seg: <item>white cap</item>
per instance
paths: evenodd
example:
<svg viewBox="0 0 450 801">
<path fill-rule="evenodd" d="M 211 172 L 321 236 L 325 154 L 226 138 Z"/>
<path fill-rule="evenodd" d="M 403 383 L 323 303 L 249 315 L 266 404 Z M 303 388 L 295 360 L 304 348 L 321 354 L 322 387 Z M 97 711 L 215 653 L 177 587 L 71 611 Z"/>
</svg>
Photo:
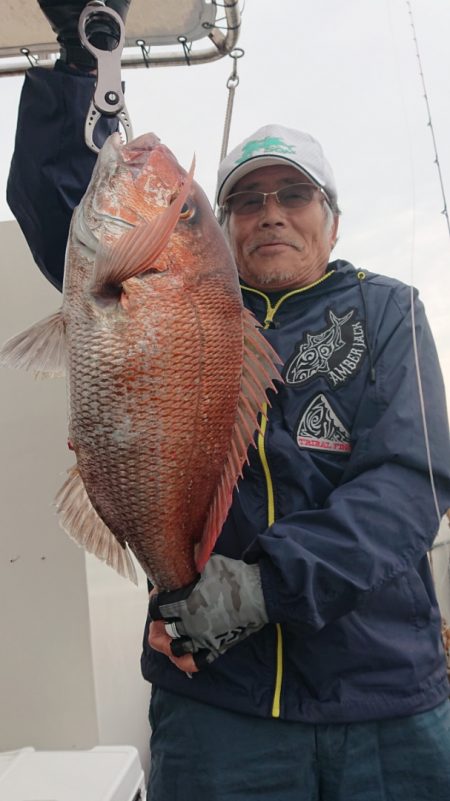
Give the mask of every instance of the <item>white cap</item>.
<svg viewBox="0 0 450 801">
<path fill-rule="evenodd" d="M 281 163 L 293 165 L 316 184 L 324 189 L 333 204 L 337 206 L 337 191 L 332 170 L 323 153 L 321 145 L 310 134 L 278 125 L 266 125 L 258 130 L 230 152 L 220 164 L 218 173 L 217 200 L 219 207 L 223 204 L 237 182 L 246 175 L 256 169 Z"/>
</svg>

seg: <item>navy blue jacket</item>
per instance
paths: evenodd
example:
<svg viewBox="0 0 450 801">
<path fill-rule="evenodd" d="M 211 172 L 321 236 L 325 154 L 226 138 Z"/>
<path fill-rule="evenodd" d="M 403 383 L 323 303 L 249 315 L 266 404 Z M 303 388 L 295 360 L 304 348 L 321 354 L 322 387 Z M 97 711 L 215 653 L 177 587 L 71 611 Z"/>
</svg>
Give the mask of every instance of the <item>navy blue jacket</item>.
<svg viewBox="0 0 450 801">
<path fill-rule="evenodd" d="M 330 276 L 312 288 L 298 290 L 272 300 L 277 309 L 265 334 L 283 359 L 285 384 L 272 399 L 268 425 L 251 457 L 215 551 L 260 564 L 270 625 L 229 651 L 206 671 L 188 680 L 162 656 L 145 647 L 142 664 L 145 677 L 167 689 L 247 713 L 320 723 L 350 722 L 412 714 L 433 707 L 446 697 L 449 691 L 440 633 L 440 621 L 427 556 L 439 523 L 429 476 L 412 341 L 410 288 L 387 277 L 355 270 L 351 264 L 340 261 L 329 264 Z M 436 353 L 422 305 L 414 292 L 414 314 L 434 477 L 442 513 L 450 502 L 450 454 L 443 385 Z M 264 324 L 272 299 L 243 286 L 244 302 Z"/>
<path fill-rule="evenodd" d="M 440 513 L 450 506 L 450 450 L 443 384 L 432 338 L 418 294 L 396 280 L 355 270 L 347 261 L 330 263 L 326 277 L 314 286 L 271 297 L 244 285 L 244 303 L 266 327 L 265 334 L 283 359 L 285 384 L 272 396 L 268 422 L 258 436 L 216 549 L 219 553 L 259 563 L 270 623 L 190 679 L 144 642 L 142 668 L 144 676 L 155 684 L 212 704 L 255 715 L 313 722 L 347 722 L 408 715 L 434 707 L 449 694 L 445 662 L 440 636 L 440 619 L 426 555 L 439 524 L 429 474 L 412 339 L 414 318 L 433 473 Z M 33 107 L 36 84 L 53 94 L 55 123 L 48 119 L 42 147 L 27 156 L 27 127 L 19 127 L 7 196 L 42 270 L 58 285 L 62 274 L 62 250 L 58 251 L 37 181 L 25 183 L 26 159 L 46 163 L 59 119 L 52 81 L 62 93 L 61 76 L 32 70 L 21 103 L 22 126 Z M 47 172 L 47 197 L 52 203 L 61 185 L 74 188 L 64 200 L 67 233 L 71 202 L 82 194 L 90 175 L 88 160 L 80 160 L 78 178 L 71 162 L 56 158 L 51 174 Z M 58 111 L 66 113 L 65 131 L 79 139 L 91 87 L 83 77 L 83 103 L 75 108 L 65 101 Z M 64 147 L 70 151 L 70 136 Z"/>
</svg>

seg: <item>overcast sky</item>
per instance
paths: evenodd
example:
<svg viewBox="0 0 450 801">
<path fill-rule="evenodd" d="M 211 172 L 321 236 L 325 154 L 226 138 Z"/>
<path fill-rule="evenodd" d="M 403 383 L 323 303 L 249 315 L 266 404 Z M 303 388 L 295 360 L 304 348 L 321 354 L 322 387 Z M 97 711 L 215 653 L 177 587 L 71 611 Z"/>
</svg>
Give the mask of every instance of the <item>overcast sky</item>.
<svg viewBox="0 0 450 801">
<path fill-rule="evenodd" d="M 450 283 L 450 238 L 442 211 L 443 205 L 406 0 L 246 0 L 239 44 L 246 51 L 239 63 L 240 83 L 236 93 L 230 148 L 266 122 L 275 122 L 309 131 L 320 140 L 335 172 L 342 207 L 341 236 L 334 254 L 362 267 L 389 274 L 418 287 L 428 310 L 450 396 L 450 322 L 448 294 Z M 213 196 L 227 97 L 226 84 L 233 62 L 227 57 L 211 64 L 192 67 L 125 70 L 127 105 L 137 134 L 152 130 L 172 149 L 182 164 L 188 167 L 195 150 L 197 161 L 196 176 L 209 195 Z M 450 71 L 450 5 L 447 0 L 410 0 L 413 14 L 444 182 L 450 193 L 450 116 L 448 82 Z M 21 78 L 2 78 L 2 125 L 0 129 L 0 145 L 2 149 L 0 219 L 12 219 L 4 201 L 6 177 L 12 149 Z"/>
</svg>

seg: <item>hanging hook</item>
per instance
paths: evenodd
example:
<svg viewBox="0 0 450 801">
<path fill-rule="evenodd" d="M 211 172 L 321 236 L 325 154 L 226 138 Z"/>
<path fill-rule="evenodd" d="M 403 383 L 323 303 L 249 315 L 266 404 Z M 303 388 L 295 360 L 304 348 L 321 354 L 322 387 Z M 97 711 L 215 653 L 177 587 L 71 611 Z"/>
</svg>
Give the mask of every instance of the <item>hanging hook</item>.
<svg viewBox="0 0 450 801">
<path fill-rule="evenodd" d="M 237 68 L 238 59 L 244 56 L 245 52 L 242 48 L 236 48 L 230 52 L 229 55 L 234 61 L 232 71 L 226 83 L 226 86 L 229 92 L 228 100 L 225 119 L 220 161 L 226 156 L 228 148 L 229 137 L 234 99 L 234 94 L 239 82 L 239 78 Z"/>
<path fill-rule="evenodd" d="M 34 67 L 38 65 L 38 56 L 34 55 L 32 55 L 29 49 L 25 47 L 21 47 L 20 51 L 22 55 L 26 56 L 27 59 L 31 67 Z"/>
<path fill-rule="evenodd" d="M 182 45 L 186 62 L 189 67 L 191 64 L 189 56 L 190 56 L 191 46 L 187 44 L 188 41 L 186 36 L 182 35 L 181 35 L 177 37 L 179 43 Z"/>
<path fill-rule="evenodd" d="M 136 46 L 140 47 L 144 63 L 147 69 L 150 65 L 150 45 L 146 44 L 145 40 L 141 39 L 136 40 Z"/>
<path fill-rule="evenodd" d="M 228 149 L 229 138 L 235 91 L 239 83 L 239 78 L 237 70 L 237 63 L 238 59 L 244 56 L 245 52 L 242 48 L 236 48 L 230 52 L 229 55 L 234 61 L 232 71 L 226 83 L 226 86 L 228 90 L 228 98 L 224 126 L 220 158 L 220 162 L 224 159 L 227 153 Z M 214 208 L 216 211 L 217 202 L 216 198 Z"/>
<path fill-rule="evenodd" d="M 227 81 L 226 85 L 228 89 L 232 89 L 237 87 L 239 83 L 239 78 L 237 70 L 237 63 L 238 59 L 244 55 L 244 50 L 241 48 L 236 48 L 230 52 L 230 56 L 234 62 L 232 71 Z"/>
</svg>

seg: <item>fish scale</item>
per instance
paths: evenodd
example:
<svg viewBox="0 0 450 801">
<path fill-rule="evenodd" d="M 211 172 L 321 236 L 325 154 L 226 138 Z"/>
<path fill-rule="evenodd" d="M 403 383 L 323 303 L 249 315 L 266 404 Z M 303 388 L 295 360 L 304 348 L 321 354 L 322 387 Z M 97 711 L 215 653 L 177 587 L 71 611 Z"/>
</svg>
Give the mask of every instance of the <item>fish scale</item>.
<svg viewBox="0 0 450 801">
<path fill-rule="evenodd" d="M 129 338 L 123 360 L 111 360 L 110 334 L 99 318 L 99 332 L 90 330 L 95 346 L 99 379 L 109 388 L 103 406 L 91 406 L 88 398 L 100 396 L 90 382 L 84 404 L 78 398 L 77 386 L 86 391 L 85 375 L 89 368 L 87 342 L 78 340 L 78 349 L 84 358 L 73 356 L 74 366 L 70 381 L 73 406 L 79 409 L 70 432 L 83 482 L 94 506 L 109 528 L 124 540 L 133 540 L 134 550 L 147 573 L 168 584 L 176 586 L 193 580 L 197 572 L 191 548 L 186 543 L 200 540 L 208 511 L 218 483 L 235 419 L 235 411 L 240 388 L 241 359 L 231 358 L 236 347 L 242 348 L 241 304 L 233 298 L 224 303 L 224 289 L 219 282 L 206 282 L 193 300 L 183 292 L 154 293 L 150 287 L 136 287 L 140 294 L 131 332 L 125 325 L 121 331 L 122 337 Z M 120 422 L 126 417 L 133 420 L 138 433 L 136 439 L 129 434 L 121 450 L 110 409 L 120 410 Z M 175 576 L 168 572 L 167 549 L 180 555 Z M 163 541 L 150 559 L 146 554 L 145 542 L 157 543 L 160 532 L 164 532 Z M 153 344 L 148 365 L 139 343 L 152 339 Z M 99 423 L 105 434 L 93 449 L 92 432 Z M 187 487 L 177 481 L 181 466 L 192 477 Z M 231 326 L 234 337 L 223 323 L 235 316 L 237 324 Z M 149 404 L 158 403 L 157 414 L 149 415 Z M 222 317 L 210 313 L 221 303 Z M 117 467 L 127 464 L 127 474 L 121 474 Z M 152 369 L 152 361 L 158 356 L 158 369 Z M 159 319 L 166 321 L 164 327 L 157 329 Z M 154 454 L 160 455 L 155 465 Z M 98 464 L 104 466 L 100 475 Z M 154 333 L 158 330 L 157 346 Z"/>
</svg>

